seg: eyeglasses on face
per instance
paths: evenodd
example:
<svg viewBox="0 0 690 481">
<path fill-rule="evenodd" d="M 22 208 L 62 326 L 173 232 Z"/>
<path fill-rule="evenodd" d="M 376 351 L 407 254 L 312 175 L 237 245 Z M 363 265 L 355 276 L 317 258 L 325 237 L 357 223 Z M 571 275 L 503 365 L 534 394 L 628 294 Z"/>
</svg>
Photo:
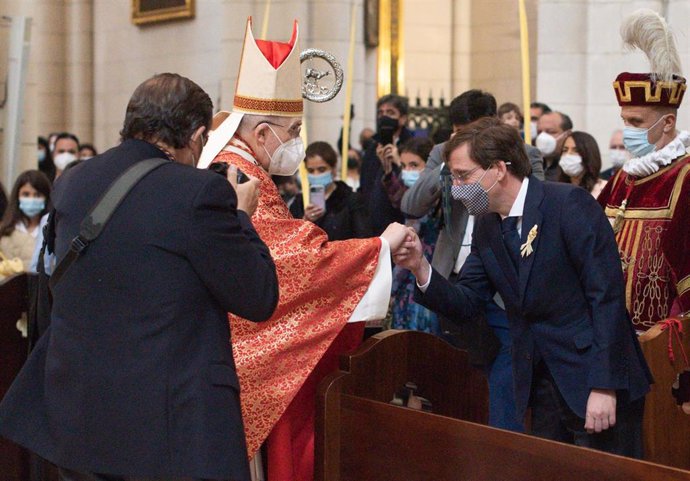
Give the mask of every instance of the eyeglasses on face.
<svg viewBox="0 0 690 481">
<path fill-rule="evenodd" d="M 471 179 L 473 174 L 478 170 L 483 168 L 480 165 L 470 170 L 461 174 L 457 174 L 452 172 L 450 174 L 451 179 L 453 183 L 466 184 Z M 488 168 L 482 170 L 488 171 L 499 163 L 496 162 L 491 164 Z M 504 162 L 506 166 L 511 165 L 511 162 Z"/>
</svg>

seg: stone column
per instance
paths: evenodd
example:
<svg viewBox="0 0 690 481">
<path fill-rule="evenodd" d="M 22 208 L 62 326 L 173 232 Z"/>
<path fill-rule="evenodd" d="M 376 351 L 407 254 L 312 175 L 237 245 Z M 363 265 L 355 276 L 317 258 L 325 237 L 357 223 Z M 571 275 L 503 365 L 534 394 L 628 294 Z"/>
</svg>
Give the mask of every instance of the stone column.
<svg viewBox="0 0 690 481">
<path fill-rule="evenodd" d="M 93 55 L 93 0 L 74 0 L 66 4 L 64 18 L 66 23 L 65 48 L 65 96 L 64 100 L 65 116 L 65 129 L 77 135 L 81 142 L 93 143 L 94 139 L 94 120 L 93 116 L 94 98 L 93 72 L 94 68 Z"/>
<path fill-rule="evenodd" d="M 554 110 L 563 111 L 570 116 L 576 129 L 581 131 L 585 123 L 587 108 L 587 60 L 588 38 L 588 2 L 579 0 L 566 1 L 558 0 L 542 0 L 540 4 L 538 25 L 539 41 L 538 66 L 539 70 L 537 96 L 535 100 L 547 103 Z"/>
<path fill-rule="evenodd" d="M 349 78 L 353 80 L 352 101 L 355 107 L 355 117 L 351 123 L 350 145 L 356 145 L 359 133 L 362 128 L 367 106 L 372 104 L 366 102 L 364 96 L 365 62 L 363 8 L 363 1 L 357 0 L 356 23 L 356 38 L 354 68 L 353 72 L 347 71 L 350 40 L 350 24 L 352 5 L 351 1 L 309 0 L 310 16 L 308 35 L 302 42 L 302 48 L 318 48 L 329 52 L 334 55 L 344 70 L 344 78 L 343 87 L 339 94 L 331 101 L 319 104 L 306 101 L 305 106 L 309 142 L 318 141 L 327 141 L 340 153 L 337 142 L 343 123 L 343 117 L 345 110 L 346 85 Z"/>
<path fill-rule="evenodd" d="M 0 0 L 0 11 L 3 15 L 10 16 L 21 15 L 31 17 L 31 41 L 28 68 L 24 93 L 24 101 L 22 143 L 19 157 L 14 159 L 1 159 L 3 169 L 5 162 L 14 162 L 16 174 L 28 169 L 37 169 L 36 144 L 37 135 L 44 133 L 45 104 L 46 100 L 42 88 L 45 83 L 46 71 L 49 67 L 50 54 L 57 54 L 58 47 L 54 45 L 57 35 L 50 29 L 44 29 L 45 20 L 51 13 L 54 19 L 62 9 L 62 2 L 46 0 Z M 9 37 L 9 27 L 4 27 L 1 36 L 2 40 L 0 46 L 2 50 L 1 58 L 6 62 Z M 15 179 L 3 179 L 8 195 Z M 55 84 L 59 85 L 62 79 L 58 74 L 54 80 Z M 6 63 L 0 67 L 0 72 L 6 73 Z M 0 116 L 5 114 L 0 109 Z M 2 141 L 0 136 L 0 146 Z"/>
<path fill-rule="evenodd" d="M 447 103 L 449 104 L 452 98 L 469 89 L 471 82 L 471 53 L 472 49 L 471 36 L 472 31 L 471 0 L 454 0 L 451 13 L 453 22 L 451 40 L 451 57 L 450 61 L 451 69 L 451 90 L 447 96 Z"/>
<path fill-rule="evenodd" d="M 453 7 L 453 0 L 404 0 L 404 53 L 406 92 L 412 103 L 418 95 L 423 101 L 423 105 L 427 105 L 427 98 L 432 97 L 438 105 L 438 99 L 443 95 L 447 101 L 452 98 L 453 40 L 454 29 L 452 13 Z"/>
</svg>

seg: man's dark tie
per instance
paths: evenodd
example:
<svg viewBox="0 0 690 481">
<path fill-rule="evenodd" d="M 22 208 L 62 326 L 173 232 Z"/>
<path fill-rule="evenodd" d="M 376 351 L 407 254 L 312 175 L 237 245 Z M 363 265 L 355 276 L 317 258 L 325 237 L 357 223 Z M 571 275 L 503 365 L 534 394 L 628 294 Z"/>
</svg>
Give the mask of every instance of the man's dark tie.
<svg viewBox="0 0 690 481">
<path fill-rule="evenodd" d="M 517 228 L 518 217 L 507 217 L 502 222 L 502 231 L 504 243 L 517 273 L 519 264 L 520 248 L 521 243 Z"/>
</svg>

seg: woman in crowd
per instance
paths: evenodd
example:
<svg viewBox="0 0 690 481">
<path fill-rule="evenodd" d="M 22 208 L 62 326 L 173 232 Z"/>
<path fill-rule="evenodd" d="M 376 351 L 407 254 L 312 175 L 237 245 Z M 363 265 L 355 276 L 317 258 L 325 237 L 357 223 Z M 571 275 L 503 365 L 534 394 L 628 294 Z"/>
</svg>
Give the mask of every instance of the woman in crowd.
<svg viewBox="0 0 690 481">
<path fill-rule="evenodd" d="M 28 170 L 19 175 L 13 187 L 9 200 L 7 209 L 0 224 L 0 251 L 8 258 L 20 258 L 24 265 L 24 269 L 28 271 L 35 246 L 41 217 L 49 210 L 51 185 L 50 181 L 46 175 L 37 170 Z"/>
<path fill-rule="evenodd" d="M 306 148 L 305 163 L 308 175 L 310 199 L 316 199 L 321 196 L 324 203 L 312 202 L 304 209 L 301 195 L 297 195 L 293 204 L 290 209 L 293 215 L 315 223 L 327 233 L 329 241 L 371 237 L 371 229 L 368 222 L 366 210 L 359 196 L 344 182 L 335 180 L 337 169 L 337 154 L 330 144 L 318 141 L 311 144 Z M 322 190 L 323 194 L 312 194 L 312 190 Z"/>
<path fill-rule="evenodd" d="M 606 184 L 606 181 L 599 178 L 601 167 L 601 158 L 598 146 L 594 138 L 589 134 L 585 132 L 575 131 L 566 139 L 563 146 L 562 153 L 559 163 L 562 173 L 560 181 L 574 184 L 584 188 L 596 198 Z"/>
<path fill-rule="evenodd" d="M 417 304 L 413 300 L 415 284 L 415 278 L 409 271 L 395 266 L 393 272 L 391 323 L 390 327 L 397 329 L 408 329 L 440 334 L 438 319 L 436 314 Z M 399 151 L 394 147 L 392 164 L 395 166 L 383 177 L 383 182 L 392 205 L 399 209 L 401 199 L 405 191 L 417 181 L 426 164 L 427 159 L 434 145 L 430 139 L 418 137 L 409 140 L 401 146 Z M 415 228 L 422 242 L 426 256 L 431 259 L 438 235 L 440 218 L 438 204 L 426 215 L 419 219 L 408 218 L 405 224 Z"/>
</svg>

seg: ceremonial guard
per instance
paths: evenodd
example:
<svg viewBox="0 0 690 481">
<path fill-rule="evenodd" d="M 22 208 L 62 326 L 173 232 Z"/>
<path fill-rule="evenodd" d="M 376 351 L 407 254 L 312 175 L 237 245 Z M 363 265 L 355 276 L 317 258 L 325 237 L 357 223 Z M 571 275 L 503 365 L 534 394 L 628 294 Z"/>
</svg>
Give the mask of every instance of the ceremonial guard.
<svg viewBox="0 0 690 481">
<path fill-rule="evenodd" d="M 686 79 L 681 76 L 680 62 L 673 38 L 663 18 L 653 11 L 644 9 L 635 12 L 625 19 L 621 28 L 621 34 L 627 46 L 641 49 L 649 57 L 650 73 L 620 73 L 613 84 L 625 126 L 622 140 L 632 155 L 600 194 L 599 200 L 614 228 L 625 278 L 626 305 L 635 328 L 643 332 L 658 322 L 690 310 L 690 211 L 690 157 L 687 152 L 690 141 L 690 132 L 676 130 L 677 111 L 681 104 L 686 88 Z"/>
<path fill-rule="evenodd" d="M 357 347 L 362 340 L 364 323 L 359 321 L 384 318 L 387 309 L 391 286 L 390 249 L 401 243 L 406 234 L 405 227 L 397 223 L 378 238 L 327 242 L 327 234 L 312 222 L 293 218 L 270 175 L 293 175 L 304 158 L 304 148 L 299 135 L 303 112 L 303 99 L 297 21 L 289 43 L 258 40 L 253 37 L 250 18 L 247 25 L 233 104 L 233 112 L 219 112 L 214 119 L 214 127 L 199 164 L 202 168 L 213 162 L 227 163 L 260 180 L 259 204 L 252 219 L 257 231 L 269 248 L 277 267 L 280 289 L 279 305 L 272 318 L 260 328 L 237 316 L 230 315 L 233 336 L 232 343 L 242 390 L 242 405 L 249 455 L 253 457 L 266 440 L 268 479 L 272 481 L 308 480 L 313 478 L 313 447 L 316 386 L 325 375 L 337 369 L 339 354 Z M 254 469 L 261 469 L 255 456 Z"/>
</svg>

